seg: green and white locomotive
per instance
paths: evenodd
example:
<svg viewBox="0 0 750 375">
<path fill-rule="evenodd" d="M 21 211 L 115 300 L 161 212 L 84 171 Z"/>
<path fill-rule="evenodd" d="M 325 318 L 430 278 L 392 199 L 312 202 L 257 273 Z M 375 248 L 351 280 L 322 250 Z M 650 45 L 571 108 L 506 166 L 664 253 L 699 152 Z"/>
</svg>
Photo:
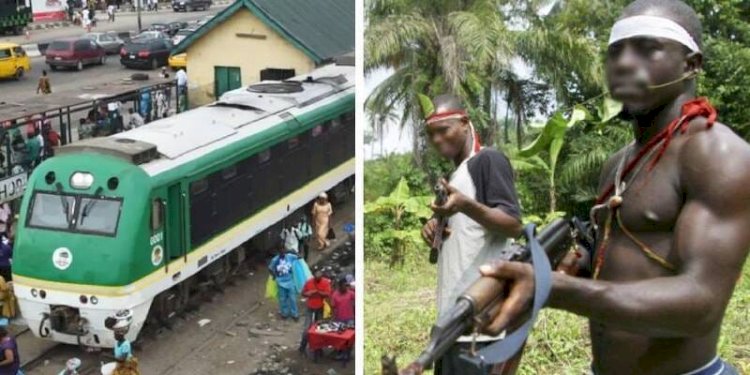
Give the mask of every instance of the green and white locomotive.
<svg viewBox="0 0 750 375">
<path fill-rule="evenodd" d="M 163 322 L 186 305 L 191 293 L 201 279 L 220 278 L 242 262 L 252 249 L 242 245 L 261 236 L 278 242 L 278 235 L 269 232 L 286 217 L 305 206 L 321 192 L 353 187 L 355 123 L 354 67 L 350 64 L 325 65 L 308 74 L 283 81 L 265 81 L 225 93 L 220 101 L 113 136 L 86 140 L 62 147 L 57 155 L 38 166 L 31 175 L 22 204 L 14 252 L 13 274 L 15 291 L 23 317 L 35 335 L 59 342 L 97 347 L 112 347 L 115 341 L 103 321 L 122 309 L 130 309 L 134 316 L 128 338 L 134 341 L 148 318 Z"/>
</svg>

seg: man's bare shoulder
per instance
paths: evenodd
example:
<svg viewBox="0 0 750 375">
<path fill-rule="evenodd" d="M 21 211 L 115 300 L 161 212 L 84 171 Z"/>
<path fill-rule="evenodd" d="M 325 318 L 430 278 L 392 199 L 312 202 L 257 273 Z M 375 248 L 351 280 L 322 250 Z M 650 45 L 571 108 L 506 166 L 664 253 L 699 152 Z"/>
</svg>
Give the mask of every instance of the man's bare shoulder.
<svg viewBox="0 0 750 375">
<path fill-rule="evenodd" d="M 750 189 L 745 189 L 750 182 L 750 145 L 727 126 L 716 122 L 710 129 L 706 124 L 705 119 L 700 119 L 691 123 L 690 129 L 679 153 L 681 178 L 690 193 L 691 187 L 718 195 L 737 194 L 734 198 L 750 197 Z"/>
</svg>

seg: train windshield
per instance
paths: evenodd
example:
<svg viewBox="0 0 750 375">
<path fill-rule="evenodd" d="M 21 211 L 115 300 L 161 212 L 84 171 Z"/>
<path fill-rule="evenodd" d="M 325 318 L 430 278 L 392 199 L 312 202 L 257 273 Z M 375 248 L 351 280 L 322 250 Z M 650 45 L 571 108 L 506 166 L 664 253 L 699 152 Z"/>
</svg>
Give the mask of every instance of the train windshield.
<svg viewBox="0 0 750 375">
<path fill-rule="evenodd" d="M 121 198 L 117 199 L 56 193 L 36 192 L 32 200 L 28 222 L 28 226 L 33 227 L 48 229 L 113 236 L 116 234 L 122 202 Z"/>
<path fill-rule="evenodd" d="M 106 234 L 111 235 L 115 234 L 120 213 L 121 201 L 117 200 L 102 199 L 87 197 L 81 198 L 81 207 L 78 211 L 78 215 L 76 228 L 82 232 L 89 232 Z"/>
<path fill-rule="evenodd" d="M 29 226 L 51 229 L 57 229 L 68 230 L 70 226 L 70 217 L 75 207 L 75 197 L 71 195 L 67 195 L 44 193 L 36 193 L 33 203 L 32 210 L 29 221 Z"/>
</svg>

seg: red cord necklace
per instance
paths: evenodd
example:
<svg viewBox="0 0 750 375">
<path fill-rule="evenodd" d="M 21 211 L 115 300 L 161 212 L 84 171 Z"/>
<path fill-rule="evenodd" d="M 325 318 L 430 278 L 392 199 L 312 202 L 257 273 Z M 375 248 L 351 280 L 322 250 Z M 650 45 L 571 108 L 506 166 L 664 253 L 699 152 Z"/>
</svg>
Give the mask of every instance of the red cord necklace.
<svg viewBox="0 0 750 375">
<path fill-rule="evenodd" d="M 617 186 L 640 164 L 642 160 L 650 158 L 657 147 L 659 148 L 655 158 L 649 164 L 648 171 L 651 171 L 664 153 L 669 145 L 674 135 L 678 130 L 682 133 L 686 133 L 690 121 L 698 117 L 705 117 L 707 121 L 707 128 L 711 128 L 716 120 L 718 114 L 705 97 L 700 97 L 683 104 L 680 116 L 672 121 L 669 125 L 650 140 L 626 166 L 622 168 L 629 154 L 625 154 L 622 161 L 617 169 L 615 179 L 596 200 L 596 204 L 591 211 L 592 222 L 596 224 L 596 212 L 603 208 L 609 208 L 609 215 L 606 221 L 601 245 L 597 248 L 594 269 L 594 279 L 598 278 L 599 272 L 604 264 L 605 253 L 610 235 L 612 218 L 620 219 L 616 212 L 623 202 L 622 195 L 625 186 Z M 649 257 L 659 261 L 655 255 L 639 241 L 630 235 L 629 237 L 641 246 Z M 640 170 L 640 166 L 635 173 L 636 175 Z M 607 204 L 603 203 L 608 199 Z"/>
</svg>

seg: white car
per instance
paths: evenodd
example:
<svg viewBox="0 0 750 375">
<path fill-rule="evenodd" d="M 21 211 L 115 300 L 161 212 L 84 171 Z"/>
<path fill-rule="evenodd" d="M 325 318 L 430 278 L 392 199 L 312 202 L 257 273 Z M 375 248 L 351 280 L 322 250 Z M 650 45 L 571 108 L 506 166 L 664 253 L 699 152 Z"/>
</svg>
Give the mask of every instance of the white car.
<svg viewBox="0 0 750 375">
<path fill-rule="evenodd" d="M 188 36 L 196 30 L 197 29 L 180 29 L 175 35 L 172 39 L 173 43 L 175 46 L 177 45 Z"/>
</svg>

